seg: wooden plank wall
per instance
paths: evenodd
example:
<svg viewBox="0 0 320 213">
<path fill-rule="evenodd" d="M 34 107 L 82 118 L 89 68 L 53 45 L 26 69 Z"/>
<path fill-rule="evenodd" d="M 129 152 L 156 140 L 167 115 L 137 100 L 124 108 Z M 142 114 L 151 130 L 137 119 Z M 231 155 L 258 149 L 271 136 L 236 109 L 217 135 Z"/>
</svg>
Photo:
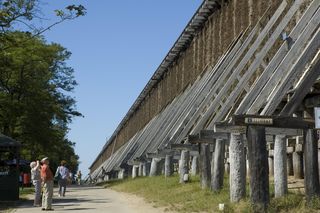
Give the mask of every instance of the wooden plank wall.
<svg viewBox="0 0 320 213">
<path fill-rule="evenodd" d="M 241 31 L 246 29 L 249 25 L 254 26 L 259 18 L 269 6 L 271 6 L 270 15 L 274 12 L 282 0 L 232 0 L 228 1 L 224 1 L 222 8 L 209 17 L 203 28 L 193 40 L 190 45 L 185 51 L 181 53 L 179 58 L 171 65 L 161 81 L 156 85 L 127 123 L 122 128 L 114 141 L 113 140 L 104 152 L 92 166 L 89 170 L 93 171 L 101 165 L 105 160 L 109 158 L 113 151 L 117 150 L 131 138 L 134 134 L 140 130 L 156 115 L 160 112 L 179 94 L 190 84 L 192 84 L 199 75 L 204 71 L 206 66 L 213 66 L 222 55 L 232 41 Z"/>
</svg>

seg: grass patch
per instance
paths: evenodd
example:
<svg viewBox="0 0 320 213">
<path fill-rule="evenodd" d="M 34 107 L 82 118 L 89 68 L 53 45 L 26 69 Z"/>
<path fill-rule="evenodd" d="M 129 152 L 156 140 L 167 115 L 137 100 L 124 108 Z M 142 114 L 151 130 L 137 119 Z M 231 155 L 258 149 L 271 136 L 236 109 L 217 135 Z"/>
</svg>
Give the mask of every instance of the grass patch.
<svg viewBox="0 0 320 213">
<path fill-rule="evenodd" d="M 111 188 L 117 191 L 125 192 L 135 194 L 144 198 L 148 202 L 152 203 L 156 207 L 165 207 L 166 211 L 189 212 L 219 212 L 219 204 L 224 203 L 224 212 L 253 212 L 250 202 L 250 198 L 248 196 L 242 201 L 236 204 L 230 203 L 229 198 L 229 179 L 226 177 L 224 181 L 224 188 L 219 192 L 215 193 L 209 190 L 203 190 L 200 188 L 199 177 L 192 177 L 191 183 L 183 184 L 179 184 L 179 180 L 178 176 L 166 178 L 162 176 L 155 177 L 141 177 L 134 179 L 117 180 L 104 183 L 104 186 Z M 301 192 L 290 192 L 286 197 L 278 198 L 273 198 L 274 194 L 273 185 L 270 181 L 270 203 L 268 212 L 308 212 L 308 213 L 320 211 L 320 199 L 315 199 L 307 205 L 304 196 Z M 247 194 L 249 194 L 249 187 L 247 187 Z"/>
<path fill-rule="evenodd" d="M 22 190 L 20 187 L 19 191 L 19 195 L 20 199 L 23 198 L 21 199 L 26 199 L 28 196 L 29 195 L 34 193 L 34 187 L 24 187 Z"/>
</svg>

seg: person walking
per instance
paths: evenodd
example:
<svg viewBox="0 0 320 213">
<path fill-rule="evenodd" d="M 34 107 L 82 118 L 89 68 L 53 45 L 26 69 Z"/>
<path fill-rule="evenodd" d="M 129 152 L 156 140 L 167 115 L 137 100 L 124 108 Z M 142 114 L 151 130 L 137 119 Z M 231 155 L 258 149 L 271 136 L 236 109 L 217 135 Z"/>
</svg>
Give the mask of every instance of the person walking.
<svg viewBox="0 0 320 213">
<path fill-rule="evenodd" d="M 77 174 L 77 179 L 78 185 L 81 185 L 81 180 L 82 174 L 80 170 L 79 170 Z"/>
<path fill-rule="evenodd" d="M 36 162 L 34 161 L 30 163 L 31 172 L 31 176 L 32 184 L 33 184 L 35 189 L 34 206 L 36 207 L 40 207 L 41 205 L 40 200 L 41 202 L 41 182 L 40 167 L 40 163 L 38 159 Z"/>
<path fill-rule="evenodd" d="M 59 167 L 57 169 L 55 175 L 55 177 L 59 177 L 58 180 L 59 192 L 59 197 L 63 196 L 64 198 L 65 194 L 67 185 L 69 176 L 69 171 L 67 167 L 66 166 L 66 161 L 64 160 L 62 160 Z"/>
<path fill-rule="evenodd" d="M 47 211 L 53 211 L 52 206 L 53 188 L 53 174 L 49 166 L 49 161 L 48 157 L 46 157 L 42 159 L 41 162 L 43 164 L 41 167 L 41 176 L 43 187 L 42 207 L 42 210 Z"/>
</svg>

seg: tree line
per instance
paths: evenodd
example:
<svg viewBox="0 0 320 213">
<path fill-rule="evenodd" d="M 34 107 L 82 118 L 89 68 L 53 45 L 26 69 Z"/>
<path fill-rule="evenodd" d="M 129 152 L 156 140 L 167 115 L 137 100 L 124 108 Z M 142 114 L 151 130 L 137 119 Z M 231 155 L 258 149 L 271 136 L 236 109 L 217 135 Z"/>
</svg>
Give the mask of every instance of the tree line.
<svg viewBox="0 0 320 213">
<path fill-rule="evenodd" d="M 70 5 L 63 9 L 58 9 L 54 11 L 57 19 L 53 22 L 44 27 L 40 27 L 31 23 L 36 19 L 40 17 L 41 11 L 39 7 L 39 0 L 0 0 L 0 133 L 11 137 L 18 141 L 22 144 L 21 153 L 21 157 L 27 160 L 31 160 L 40 159 L 44 156 L 48 156 L 53 164 L 54 169 L 62 159 L 66 160 L 71 170 L 74 171 L 78 170 L 79 157 L 74 150 L 75 143 L 67 139 L 68 127 L 74 117 L 83 115 L 76 110 L 76 100 L 71 95 L 77 83 L 74 77 L 74 69 L 66 64 L 72 53 L 58 43 L 47 43 L 42 33 L 54 26 L 68 20 L 71 20 L 84 15 L 86 11 L 82 5 Z M 16 29 L 23 24 L 23 30 Z"/>
</svg>

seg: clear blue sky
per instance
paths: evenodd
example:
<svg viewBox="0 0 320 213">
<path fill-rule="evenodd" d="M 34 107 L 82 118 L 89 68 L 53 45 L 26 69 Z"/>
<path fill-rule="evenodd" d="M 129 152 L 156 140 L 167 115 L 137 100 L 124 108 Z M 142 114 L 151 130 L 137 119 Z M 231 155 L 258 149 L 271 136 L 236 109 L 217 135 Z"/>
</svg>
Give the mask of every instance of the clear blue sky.
<svg viewBox="0 0 320 213">
<path fill-rule="evenodd" d="M 72 56 L 67 64 L 75 69 L 75 76 L 78 84 L 73 95 L 77 101 L 77 109 L 86 117 L 82 118 L 76 118 L 70 127 L 69 139 L 77 143 L 75 149 L 80 158 L 80 168 L 84 174 L 88 174 L 88 168 L 101 150 L 106 141 L 112 134 L 161 62 L 199 6 L 203 0 L 88 0 L 84 1 L 68 0 L 42 0 L 41 8 L 46 17 L 50 17 L 54 10 L 69 4 L 83 4 L 87 9 L 87 15 L 78 19 L 60 24 L 44 34 L 48 42 L 58 42 L 72 52 Z"/>
</svg>

